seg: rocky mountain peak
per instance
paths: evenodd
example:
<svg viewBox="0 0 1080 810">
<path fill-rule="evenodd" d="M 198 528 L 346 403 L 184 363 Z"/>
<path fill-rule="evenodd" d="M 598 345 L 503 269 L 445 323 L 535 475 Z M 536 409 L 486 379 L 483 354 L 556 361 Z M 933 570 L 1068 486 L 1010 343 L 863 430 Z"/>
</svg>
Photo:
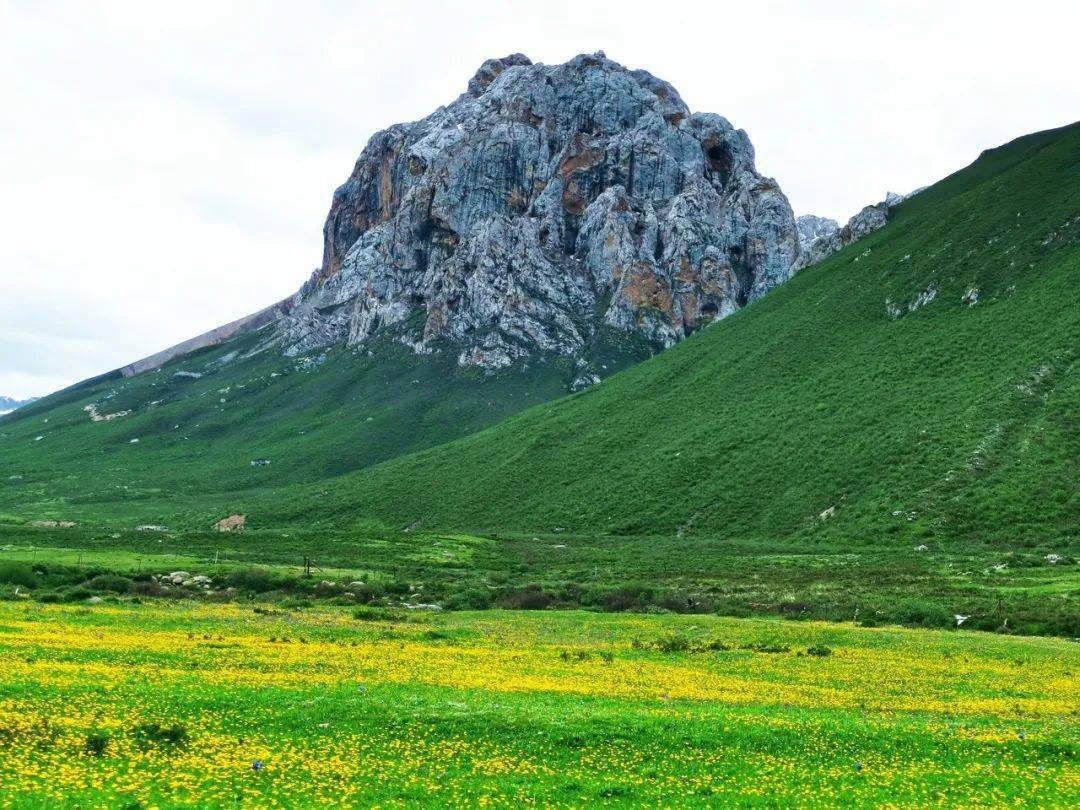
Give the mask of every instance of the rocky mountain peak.
<svg viewBox="0 0 1080 810">
<path fill-rule="evenodd" d="M 525 54 L 515 53 L 502 58 L 488 59 L 482 64 L 468 84 L 468 94 L 475 98 L 481 96 L 501 73 L 509 67 L 533 65 L 531 61 Z"/>
<path fill-rule="evenodd" d="M 593 344 L 615 334 L 631 335 L 657 347 L 669 346 L 701 326 L 729 314 L 790 276 L 801 253 L 794 215 L 776 182 L 757 173 L 750 138 L 719 115 L 691 112 L 672 86 L 642 70 L 629 70 L 600 53 L 580 55 L 561 65 L 534 64 L 521 53 L 485 61 L 459 98 L 420 121 L 395 125 L 372 136 L 346 182 L 336 190 L 325 226 L 323 264 L 292 301 L 281 330 L 288 354 L 337 343 L 359 345 L 377 335 L 389 335 L 421 352 L 455 350 L 460 363 L 494 370 L 541 351 L 576 359 L 582 381 L 598 375 L 585 358 Z"/>
</svg>

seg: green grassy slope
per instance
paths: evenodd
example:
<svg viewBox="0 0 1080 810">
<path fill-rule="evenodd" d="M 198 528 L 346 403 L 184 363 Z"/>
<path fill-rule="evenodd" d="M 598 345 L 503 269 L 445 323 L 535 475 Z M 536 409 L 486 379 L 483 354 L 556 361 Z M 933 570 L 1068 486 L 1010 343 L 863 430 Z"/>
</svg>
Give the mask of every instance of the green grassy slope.
<svg viewBox="0 0 1080 810">
<path fill-rule="evenodd" d="M 482 380 L 456 367 L 451 351 L 420 358 L 389 339 L 368 354 L 339 350 L 298 362 L 271 351 L 251 354 L 267 333 L 253 333 L 128 380 L 99 378 L 0 419 L 0 520 L 56 519 L 129 529 L 139 521 L 202 530 L 228 511 L 246 512 L 251 527 L 345 528 L 373 520 L 393 527 L 648 536 L 691 535 L 757 541 L 859 540 L 864 543 L 970 539 L 1021 545 L 1073 544 L 1080 525 L 1076 355 L 1080 341 L 1080 126 L 1027 136 L 996 150 L 902 205 L 890 226 L 828 259 L 739 313 L 587 392 L 540 405 L 481 433 L 469 434 L 560 393 L 572 372 L 552 359 Z M 112 422 L 92 422 L 84 408 L 92 403 L 100 413 L 132 412 Z M 271 459 L 270 467 L 250 467 L 258 457 Z M 975 289 L 978 303 L 962 300 Z"/>
<path fill-rule="evenodd" d="M 161 369 L 124 379 L 117 373 L 89 380 L 0 419 L 0 520 L 53 519 L 132 525 L 132 521 L 153 522 L 173 518 L 173 513 L 223 493 L 241 493 L 234 501 L 284 484 L 322 480 L 481 429 L 531 405 L 563 395 L 574 371 L 566 361 L 541 357 L 529 365 L 488 376 L 457 366 L 455 350 L 420 356 L 389 338 L 362 352 L 341 348 L 299 359 L 283 357 L 275 346 L 260 352 L 272 332 L 267 328 L 176 360 Z M 101 416 L 121 414 L 112 419 L 93 421 L 89 407 Z M 269 459 L 270 466 L 251 467 L 255 459 Z M 615 353 L 612 363 L 628 362 Z"/>
<path fill-rule="evenodd" d="M 318 505 L 303 488 L 252 509 L 266 521 L 318 523 L 368 515 L 399 525 L 615 534 L 689 534 L 765 539 L 837 536 L 876 540 L 967 538 L 1012 543 L 1073 542 L 1080 530 L 1080 432 L 1077 421 L 1080 398 L 1080 125 L 1026 137 L 986 153 L 977 162 L 902 205 L 889 226 L 804 272 L 765 298 L 682 344 L 579 395 L 540 406 L 466 439 L 389 462 L 329 484 L 335 497 Z"/>
</svg>

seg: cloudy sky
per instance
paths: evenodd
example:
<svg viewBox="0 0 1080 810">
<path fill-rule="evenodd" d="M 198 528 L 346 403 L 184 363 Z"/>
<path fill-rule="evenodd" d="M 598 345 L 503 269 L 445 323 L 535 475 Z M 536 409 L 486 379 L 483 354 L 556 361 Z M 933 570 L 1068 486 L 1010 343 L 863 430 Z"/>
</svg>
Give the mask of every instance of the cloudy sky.
<svg viewBox="0 0 1080 810">
<path fill-rule="evenodd" d="M 996 13 L 986 0 L 975 2 L 630 2 L 347 2 L 64 2 L 0 0 L 0 395 L 40 395 L 125 363 L 274 302 L 295 290 L 321 259 L 321 224 L 335 186 L 345 179 L 368 136 L 391 123 L 420 117 L 459 94 L 484 58 L 519 51 L 549 64 L 599 49 L 630 67 L 643 67 L 674 84 L 692 109 L 720 113 L 751 134 L 760 170 L 777 178 L 798 212 L 845 218 L 868 202 L 933 181 L 973 160 L 981 150 L 1028 132 L 1080 119 L 1079 4 L 1030 0 Z"/>
</svg>

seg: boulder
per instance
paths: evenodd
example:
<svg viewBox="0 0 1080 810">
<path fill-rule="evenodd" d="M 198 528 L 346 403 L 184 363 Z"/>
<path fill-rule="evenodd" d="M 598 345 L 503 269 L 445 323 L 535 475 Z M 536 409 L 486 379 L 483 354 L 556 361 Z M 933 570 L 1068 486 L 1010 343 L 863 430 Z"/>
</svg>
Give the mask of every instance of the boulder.
<svg viewBox="0 0 1080 810">
<path fill-rule="evenodd" d="M 232 514 L 220 520 L 214 524 L 215 531 L 224 532 L 240 532 L 244 530 L 246 526 L 246 516 L 242 514 Z"/>
</svg>

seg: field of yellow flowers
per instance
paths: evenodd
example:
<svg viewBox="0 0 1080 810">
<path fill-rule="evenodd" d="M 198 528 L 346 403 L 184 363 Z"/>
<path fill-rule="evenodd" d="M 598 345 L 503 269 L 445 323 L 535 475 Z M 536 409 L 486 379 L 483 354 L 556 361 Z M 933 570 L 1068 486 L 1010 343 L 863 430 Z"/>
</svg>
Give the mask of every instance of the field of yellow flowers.
<svg viewBox="0 0 1080 810">
<path fill-rule="evenodd" d="M 328 607 L 290 611 L 245 605 L 107 603 L 82 607 L 10 602 L 0 604 L 0 807 L 462 806 L 699 805 L 1021 805 L 1080 806 L 1080 770 L 1077 766 L 1080 648 L 1070 641 L 761 620 L 547 611 L 388 615 Z"/>
</svg>

